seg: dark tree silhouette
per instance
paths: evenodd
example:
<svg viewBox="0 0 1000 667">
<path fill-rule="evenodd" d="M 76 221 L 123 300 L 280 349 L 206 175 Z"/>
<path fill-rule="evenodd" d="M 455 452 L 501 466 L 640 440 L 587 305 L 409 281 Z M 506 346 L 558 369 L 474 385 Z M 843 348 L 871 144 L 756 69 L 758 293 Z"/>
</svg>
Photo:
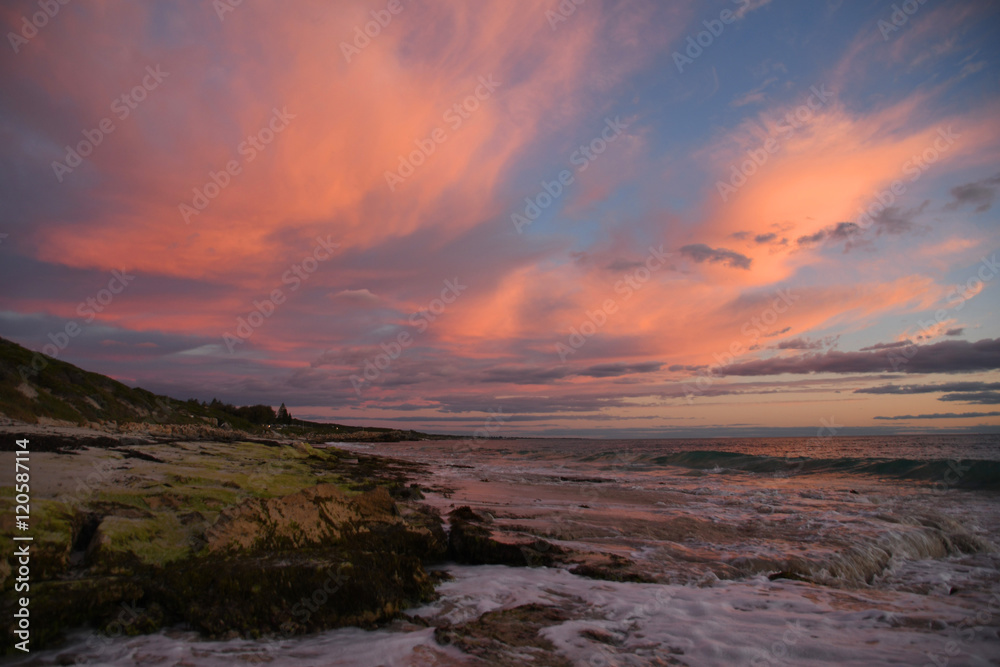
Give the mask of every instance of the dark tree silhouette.
<svg viewBox="0 0 1000 667">
<path fill-rule="evenodd" d="M 286 424 L 291 424 L 292 418 L 283 402 L 277 411 L 276 420 L 277 423 Z"/>
</svg>

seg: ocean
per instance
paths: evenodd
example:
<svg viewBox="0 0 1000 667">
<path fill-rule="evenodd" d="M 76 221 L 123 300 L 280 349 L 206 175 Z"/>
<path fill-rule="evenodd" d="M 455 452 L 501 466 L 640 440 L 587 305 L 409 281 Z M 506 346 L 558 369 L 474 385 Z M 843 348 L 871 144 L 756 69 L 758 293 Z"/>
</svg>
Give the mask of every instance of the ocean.
<svg viewBox="0 0 1000 667">
<path fill-rule="evenodd" d="M 439 600 L 407 611 L 414 617 L 375 631 L 344 629 L 289 639 L 207 641 L 180 629 L 147 636 L 110 638 L 80 631 L 65 648 L 33 656 L 28 664 L 64 664 L 68 657 L 89 664 L 460 665 L 472 664 L 675 665 L 1000 665 L 1000 435 L 908 436 L 659 440 L 502 439 L 373 444 L 329 443 L 340 448 L 425 463 L 428 477 L 419 481 L 427 502 L 443 514 L 466 505 L 487 521 L 496 536 L 530 542 L 535 553 L 579 553 L 581 563 L 620 566 L 621 577 L 595 578 L 572 573 L 573 568 L 443 564 L 451 578 L 438 586 Z M 503 647 L 465 642 L 443 643 L 433 627 L 460 628 L 529 604 L 548 611 L 537 632 L 544 642 Z"/>
</svg>

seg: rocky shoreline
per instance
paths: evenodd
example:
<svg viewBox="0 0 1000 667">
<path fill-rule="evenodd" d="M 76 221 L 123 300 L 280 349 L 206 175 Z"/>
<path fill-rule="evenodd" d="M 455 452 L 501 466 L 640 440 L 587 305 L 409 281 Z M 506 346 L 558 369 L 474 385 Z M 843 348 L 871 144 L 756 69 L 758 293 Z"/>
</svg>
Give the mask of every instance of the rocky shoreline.
<svg viewBox="0 0 1000 667">
<path fill-rule="evenodd" d="M 62 424 L 35 425 L 9 422 L 0 425 L 6 450 L 16 438 L 29 438 L 31 455 L 31 650 L 57 645 L 73 629 L 88 627 L 102 635 L 145 634 L 172 627 L 187 627 L 210 639 L 285 637 L 347 626 L 374 628 L 407 617 L 406 609 L 435 599 L 435 584 L 448 578 L 441 563 L 563 567 L 588 577 L 622 581 L 643 581 L 624 561 L 570 552 L 531 533 L 499 529 L 490 513 L 461 506 L 443 515 L 423 500 L 423 490 L 433 489 L 423 464 L 289 439 L 275 439 L 199 425 L 90 429 Z M 0 611 L 10 620 L 15 609 L 13 555 L 0 559 L 4 601 Z M 0 534 L 9 541 L 14 534 L 13 489 L 0 495 Z"/>
<path fill-rule="evenodd" d="M 289 635 L 348 625 L 370 627 L 397 618 L 406 607 L 434 598 L 434 581 L 424 566 L 447 558 L 448 544 L 440 515 L 419 503 L 420 489 L 412 480 L 419 465 L 311 446 L 302 441 L 254 440 L 230 432 L 226 440 L 212 439 L 211 427 L 184 427 L 197 437 L 172 439 L 143 427 L 139 436 L 88 429 L 5 423 L 4 449 L 11 449 L 15 437 L 29 439 L 31 455 L 31 576 L 29 595 L 32 622 L 31 649 L 38 650 L 56 642 L 69 630 L 87 625 L 101 633 L 121 624 L 122 609 L 131 609 L 124 633 L 146 633 L 181 623 L 213 638 Z M 13 619 L 15 564 L 10 552 L 0 559 L 4 618 Z M 14 534 L 13 489 L 3 489 L 0 531 L 9 543 Z"/>
</svg>

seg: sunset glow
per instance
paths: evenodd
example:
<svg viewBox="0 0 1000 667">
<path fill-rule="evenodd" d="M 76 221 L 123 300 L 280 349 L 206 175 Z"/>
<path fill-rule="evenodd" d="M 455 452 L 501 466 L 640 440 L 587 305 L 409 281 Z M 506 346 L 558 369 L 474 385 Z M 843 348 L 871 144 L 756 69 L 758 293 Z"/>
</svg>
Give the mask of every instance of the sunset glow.
<svg viewBox="0 0 1000 667">
<path fill-rule="evenodd" d="M 903 22 L 889 3 L 687 2 L 607 1 L 232 3 L 68 3 L 40 27 L 24 28 L 35 3 L 6 3 L 0 12 L 4 28 L 0 248 L 0 335 L 47 355 L 176 398 L 287 405 L 296 418 L 469 434 L 489 422 L 496 434 L 648 437 L 860 433 L 996 430 L 1000 427 L 1000 201 L 1000 7 L 990 2 L 916 3 Z"/>
</svg>

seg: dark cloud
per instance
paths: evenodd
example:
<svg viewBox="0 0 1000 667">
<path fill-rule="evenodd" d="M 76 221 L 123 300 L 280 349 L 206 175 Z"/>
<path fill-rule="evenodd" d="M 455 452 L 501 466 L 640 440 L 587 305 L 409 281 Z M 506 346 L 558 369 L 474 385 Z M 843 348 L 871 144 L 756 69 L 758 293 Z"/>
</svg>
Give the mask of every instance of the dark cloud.
<svg viewBox="0 0 1000 667">
<path fill-rule="evenodd" d="M 773 349 L 782 349 L 803 350 L 820 349 L 824 346 L 821 340 L 811 341 L 804 338 L 795 338 L 779 342 L 777 345 L 773 346 Z"/>
<path fill-rule="evenodd" d="M 607 270 L 615 272 L 622 272 L 629 271 L 644 265 L 642 261 L 629 260 L 622 258 L 616 258 L 606 266 Z"/>
<path fill-rule="evenodd" d="M 887 349 L 891 349 L 908 346 L 913 343 L 910 341 L 895 341 L 897 342 L 885 343 L 880 343 L 870 346 L 862 348 L 860 351 L 882 350 Z"/>
<path fill-rule="evenodd" d="M 923 419 L 967 418 L 991 417 L 1000 416 L 1000 411 L 994 411 L 992 412 L 947 413 L 931 413 L 915 415 L 881 416 L 873 417 L 877 420 L 900 420 Z"/>
<path fill-rule="evenodd" d="M 1000 390 L 1000 382 L 991 383 L 971 381 L 969 382 L 957 382 L 934 384 L 894 385 L 885 385 L 858 389 L 853 393 L 880 394 L 913 394 L 984 391 Z"/>
<path fill-rule="evenodd" d="M 937 400 L 952 402 L 961 402 L 973 404 L 993 405 L 1000 404 L 1000 392 L 994 391 L 981 391 L 979 392 L 957 393 L 943 395 Z"/>
<path fill-rule="evenodd" d="M 759 245 L 771 244 L 772 245 L 787 245 L 788 239 L 783 237 L 779 239 L 778 235 L 775 233 L 767 233 L 765 234 L 759 234 L 754 237 L 754 242 Z"/>
<path fill-rule="evenodd" d="M 480 382 L 493 383 L 510 383 L 527 385 L 534 384 L 546 384 L 553 381 L 562 379 L 573 374 L 568 367 L 558 367 L 547 369 L 524 366 L 508 366 L 494 368 L 485 370 L 480 377 Z"/>
<path fill-rule="evenodd" d="M 680 371 L 687 371 L 696 372 L 708 368 L 708 365 L 689 365 L 675 364 L 668 367 L 668 370 L 673 372 Z"/>
<path fill-rule="evenodd" d="M 795 357 L 763 359 L 723 367 L 715 371 L 720 375 L 753 376 L 788 374 L 824 373 L 859 373 L 893 371 L 912 373 L 948 373 L 982 371 L 1000 368 L 1000 338 L 994 339 L 984 339 L 974 343 L 963 341 L 946 341 L 922 346 L 914 345 L 903 350 L 856 352 L 829 351 L 823 354 L 802 355 Z"/>
<path fill-rule="evenodd" d="M 610 397 L 603 391 L 583 394 L 560 396 L 539 396 L 529 395 L 505 396 L 502 400 L 495 397 L 467 393 L 438 395 L 428 399 L 440 404 L 439 412 L 448 414 L 465 413 L 488 413 L 492 410 L 501 409 L 506 414 L 540 414 L 558 418 L 560 413 L 594 412 L 613 407 L 623 406 L 631 396 L 648 395 L 648 392 L 625 394 Z"/>
<path fill-rule="evenodd" d="M 788 246 L 788 239 L 784 237 L 780 236 L 776 233 L 764 233 L 762 234 L 758 234 L 753 237 L 753 242 L 757 245 L 784 246 Z"/>
<path fill-rule="evenodd" d="M 908 209 L 893 206 L 884 209 L 871 218 L 871 225 L 865 230 L 857 223 L 848 221 L 835 223 L 810 235 L 801 236 L 795 241 L 799 247 L 809 247 L 825 243 L 844 243 L 844 252 L 868 244 L 871 236 L 880 236 L 884 234 L 899 235 L 909 232 L 917 228 L 916 219 L 929 205 L 929 201 L 924 201 L 919 207 Z"/>
<path fill-rule="evenodd" d="M 621 363 L 612 363 L 596 365 L 590 367 L 579 373 L 579 375 L 598 378 L 613 377 L 638 373 L 649 373 L 657 371 L 664 365 L 658 362 L 646 362 L 633 364 Z"/>
<path fill-rule="evenodd" d="M 954 187 L 950 191 L 953 200 L 945 206 L 946 210 L 955 210 L 967 204 L 975 207 L 975 213 L 982 213 L 989 210 L 996 198 L 998 186 L 1000 182 L 1000 174 L 991 178 Z"/>
<path fill-rule="evenodd" d="M 499 422 L 493 428 L 499 430 L 498 435 L 503 435 L 503 424 L 512 423 L 536 422 L 551 421 L 555 419 L 555 415 L 510 415 L 500 412 L 498 416 Z M 436 416 L 424 418 L 427 423 L 436 424 L 469 424 L 473 426 L 482 426 L 484 422 L 484 416 Z M 650 419 L 663 419 L 663 416 L 654 414 L 621 416 L 608 414 L 587 414 L 585 417 L 587 421 L 628 421 Z M 411 422 L 414 418 L 409 416 L 381 417 L 374 416 L 365 418 L 373 422 Z"/>
<path fill-rule="evenodd" d="M 782 341 L 775 345 L 768 349 L 791 350 L 811 350 L 820 349 L 830 346 L 837 340 L 838 336 L 829 336 L 822 339 L 812 340 L 802 337 L 795 338 Z"/>
<path fill-rule="evenodd" d="M 737 252 L 724 248 L 718 248 L 714 249 L 704 244 L 692 244 L 680 247 L 680 253 L 698 263 L 723 263 L 733 268 L 749 269 L 752 261 L 751 259 Z"/>
<path fill-rule="evenodd" d="M 884 233 L 898 235 L 911 231 L 916 226 L 915 219 L 929 205 L 929 201 L 924 201 L 919 207 L 905 210 L 899 207 L 890 207 L 886 208 L 873 217 L 873 228 L 876 234 L 880 235 Z"/>
<path fill-rule="evenodd" d="M 770 244 L 787 245 L 788 239 L 780 236 L 777 232 L 757 233 L 749 231 L 739 231 L 729 235 L 729 237 L 742 241 L 751 241 L 759 245 Z M 785 231 L 791 227 L 789 224 L 784 226 L 775 224 L 770 226 L 777 229 L 781 232 Z"/>
<path fill-rule="evenodd" d="M 650 373 L 660 370 L 664 364 L 657 362 L 626 363 L 619 362 L 593 365 L 582 370 L 577 370 L 564 366 L 544 368 L 525 366 L 505 366 L 486 369 L 479 374 L 478 381 L 488 383 L 509 383 L 525 385 L 536 384 L 544 384 L 570 377 L 576 376 L 598 378 L 609 378 L 635 374 Z"/>
<path fill-rule="evenodd" d="M 813 234 L 799 237 L 796 242 L 801 247 L 811 246 L 829 241 L 837 242 L 842 241 L 849 242 L 859 233 L 861 228 L 856 224 L 852 222 L 840 222 L 823 229 Z"/>
<path fill-rule="evenodd" d="M 436 403 L 423 404 L 403 403 L 397 404 L 384 404 L 379 406 L 379 409 L 407 412 L 420 411 L 439 407 Z M 407 418 L 398 418 L 401 419 L 409 419 Z M 474 418 L 468 418 L 471 420 Z M 475 418 L 481 420 L 481 418 Z"/>
<path fill-rule="evenodd" d="M 945 332 L 945 336 L 958 336 L 962 335 L 964 331 L 964 327 L 960 327 L 956 328 L 950 329 Z"/>
</svg>

